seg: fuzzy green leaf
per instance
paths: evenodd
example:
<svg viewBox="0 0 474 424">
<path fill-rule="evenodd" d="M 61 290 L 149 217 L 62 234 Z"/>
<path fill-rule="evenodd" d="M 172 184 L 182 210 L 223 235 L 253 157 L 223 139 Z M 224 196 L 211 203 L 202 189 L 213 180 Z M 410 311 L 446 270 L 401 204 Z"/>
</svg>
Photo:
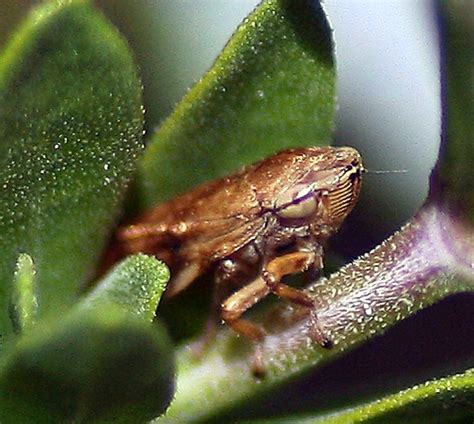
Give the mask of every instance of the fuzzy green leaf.
<svg viewBox="0 0 474 424">
<path fill-rule="evenodd" d="M 22 337 L 7 354 L 0 369 L 0 419 L 2 423 L 89 422 L 99 420 L 136 423 L 145 422 L 164 411 L 172 398 L 174 369 L 172 351 L 168 337 L 161 327 L 151 325 L 118 307 L 104 304 L 97 308 L 79 309 L 58 321 L 38 324 L 28 337 Z"/>
<path fill-rule="evenodd" d="M 74 297 L 80 285 L 92 276 L 93 269 L 118 210 L 120 200 L 142 146 L 142 125 L 141 88 L 127 45 L 114 29 L 83 0 L 50 1 L 32 13 L 12 39 L 0 58 L 0 195 L 2 202 L 0 210 L 0 328 L 3 335 L 11 332 L 7 311 L 16 259 L 19 251 L 29 252 L 37 268 L 37 283 L 40 315 L 60 312 Z"/>
<path fill-rule="evenodd" d="M 310 422 L 315 423 L 342 424 L 350 422 L 357 423 L 386 424 L 405 423 L 430 423 L 469 422 L 473 415 L 472 405 L 474 401 L 474 371 L 469 369 L 465 373 L 424 383 L 403 391 L 363 405 L 358 406 L 349 410 L 321 417 Z"/>
<path fill-rule="evenodd" d="M 169 270 L 163 263 L 156 260 L 155 258 L 140 254 L 126 259 L 114 268 L 110 273 L 97 283 L 93 291 L 90 293 L 80 302 L 79 307 L 99 307 L 104 304 L 110 303 L 121 306 L 125 310 L 132 314 L 142 316 L 148 321 L 152 321 L 159 302 L 169 279 Z"/>
<path fill-rule="evenodd" d="M 474 370 L 470 369 L 463 373 L 423 383 L 397 393 L 383 397 L 377 400 L 335 411 L 331 411 L 321 415 L 290 416 L 265 420 L 259 419 L 258 424 L 281 424 L 285 423 L 306 424 L 346 424 L 350 423 L 379 424 L 395 424 L 402 423 L 413 424 L 422 423 L 437 424 L 460 422 L 469 422 L 473 415 L 472 405 L 474 401 Z M 249 424 L 254 421 L 244 421 Z"/>
<path fill-rule="evenodd" d="M 211 69 L 189 92 L 154 136 L 139 169 L 138 191 L 141 202 L 147 206 L 171 197 L 199 183 L 228 173 L 278 150 L 298 146 L 326 145 L 330 143 L 334 123 L 335 103 L 335 73 L 332 54 L 331 32 L 320 6 L 309 0 L 266 0 L 247 18 L 231 39 Z"/>
<path fill-rule="evenodd" d="M 27 330 L 33 326 L 36 319 L 38 304 L 36 290 L 36 271 L 32 260 L 30 256 L 26 254 L 20 254 L 18 258 L 17 265 L 15 272 L 14 279 L 10 315 L 14 326 L 15 332 L 20 333 Z"/>
</svg>

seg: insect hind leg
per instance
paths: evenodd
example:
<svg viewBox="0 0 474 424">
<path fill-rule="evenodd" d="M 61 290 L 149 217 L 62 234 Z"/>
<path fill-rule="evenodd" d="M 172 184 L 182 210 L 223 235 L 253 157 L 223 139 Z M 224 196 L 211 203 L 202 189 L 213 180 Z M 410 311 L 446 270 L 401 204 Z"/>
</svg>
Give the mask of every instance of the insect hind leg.
<svg viewBox="0 0 474 424">
<path fill-rule="evenodd" d="M 217 266 L 215 272 L 215 284 L 212 293 L 212 299 L 210 307 L 210 312 L 206 320 L 202 336 L 192 345 L 192 350 L 195 357 L 202 357 L 212 342 L 216 338 L 220 317 L 221 303 L 229 295 L 229 286 L 228 282 L 229 274 L 229 266 L 226 260 L 220 262 Z"/>
</svg>

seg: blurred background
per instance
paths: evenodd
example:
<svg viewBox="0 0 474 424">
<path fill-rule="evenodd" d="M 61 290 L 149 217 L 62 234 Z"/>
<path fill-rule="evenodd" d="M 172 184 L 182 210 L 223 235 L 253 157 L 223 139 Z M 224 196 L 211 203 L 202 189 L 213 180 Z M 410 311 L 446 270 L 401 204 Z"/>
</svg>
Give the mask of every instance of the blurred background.
<svg viewBox="0 0 474 424">
<path fill-rule="evenodd" d="M 437 155 L 440 135 L 440 100 L 438 43 L 436 21 L 431 0 L 326 0 L 325 8 L 334 31 L 338 72 L 338 93 L 339 103 L 335 144 L 350 145 L 359 149 L 369 170 L 407 170 L 403 173 L 365 175 L 362 199 L 336 243 L 340 250 L 361 253 L 382 240 L 406 222 L 424 201 L 427 193 L 429 176 Z M 98 0 L 97 4 L 127 38 L 136 56 L 144 83 L 148 131 L 157 128 L 192 84 L 207 70 L 243 18 L 256 6 L 258 0 Z M 368 393 L 390 381 L 391 389 L 420 381 L 424 378 L 464 369 L 466 362 L 472 363 L 474 338 L 469 327 L 474 303 L 472 295 L 461 295 L 446 300 L 397 325 L 384 338 L 377 338 L 310 377 L 313 384 L 320 384 L 329 390 L 313 392 L 311 396 L 320 403 L 330 405 L 332 400 L 323 398 L 333 385 L 338 396 Z M 35 2 L 24 0 L 1 0 L 0 5 L 0 46 L 4 44 L 6 37 Z M 293 403 L 288 400 L 288 393 L 283 393 L 288 411 L 307 395 L 306 382 L 294 390 Z M 270 410 L 277 403 L 274 398 L 267 400 L 266 405 Z M 348 240 L 356 241 L 346 250 Z"/>
</svg>

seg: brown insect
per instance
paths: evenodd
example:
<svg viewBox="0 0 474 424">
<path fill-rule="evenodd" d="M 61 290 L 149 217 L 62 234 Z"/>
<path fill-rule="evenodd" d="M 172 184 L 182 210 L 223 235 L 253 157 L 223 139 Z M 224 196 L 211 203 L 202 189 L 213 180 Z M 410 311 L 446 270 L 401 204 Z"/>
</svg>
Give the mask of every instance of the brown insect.
<svg viewBox="0 0 474 424">
<path fill-rule="evenodd" d="M 204 184 L 147 212 L 134 223 L 121 229 L 117 236 L 128 253 L 139 252 L 152 253 L 167 263 L 173 275 L 166 292 L 169 297 L 182 291 L 204 272 L 213 271 L 215 275 L 214 309 L 220 312 L 220 317 L 236 332 L 256 342 L 261 341 L 265 334 L 261 327 L 241 317 L 244 312 L 270 293 L 310 309 L 314 302 L 306 293 L 280 282 L 283 276 L 323 267 L 323 247 L 327 239 L 336 232 L 357 201 L 361 186 L 361 174 L 363 170 L 360 154 L 351 147 L 296 148 L 283 151 L 246 168 L 233 175 Z M 328 346 L 330 342 L 315 323 L 314 337 L 321 345 Z"/>
</svg>

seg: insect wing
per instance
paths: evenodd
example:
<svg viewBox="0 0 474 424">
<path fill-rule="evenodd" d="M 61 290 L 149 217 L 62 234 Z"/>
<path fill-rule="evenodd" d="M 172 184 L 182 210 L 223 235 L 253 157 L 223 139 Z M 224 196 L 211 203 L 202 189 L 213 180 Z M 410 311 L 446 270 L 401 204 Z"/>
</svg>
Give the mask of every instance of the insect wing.
<svg viewBox="0 0 474 424">
<path fill-rule="evenodd" d="M 199 257 L 207 257 L 210 263 L 230 255 L 248 243 L 257 238 L 261 235 L 265 228 L 265 221 L 262 217 L 245 222 L 239 222 L 234 219 L 230 219 L 226 226 L 219 226 L 219 232 L 214 229 L 213 234 L 205 233 L 200 237 L 191 239 L 183 249 L 183 254 L 192 259 Z"/>
<path fill-rule="evenodd" d="M 196 260 L 207 262 L 231 253 L 250 240 L 262 225 L 258 216 L 260 209 L 255 193 L 242 176 L 246 174 L 245 170 L 237 174 L 204 184 L 192 190 L 149 211 L 135 222 L 132 226 L 127 227 L 122 231 L 123 237 L 131 248 L 128 253 L 136 251 L 153 251 L 163 257 L 168 256 L 165 252 L 173 247 L 174 253 L 180 256 L 179 262 L 191 262 Z"/>
</svg>

